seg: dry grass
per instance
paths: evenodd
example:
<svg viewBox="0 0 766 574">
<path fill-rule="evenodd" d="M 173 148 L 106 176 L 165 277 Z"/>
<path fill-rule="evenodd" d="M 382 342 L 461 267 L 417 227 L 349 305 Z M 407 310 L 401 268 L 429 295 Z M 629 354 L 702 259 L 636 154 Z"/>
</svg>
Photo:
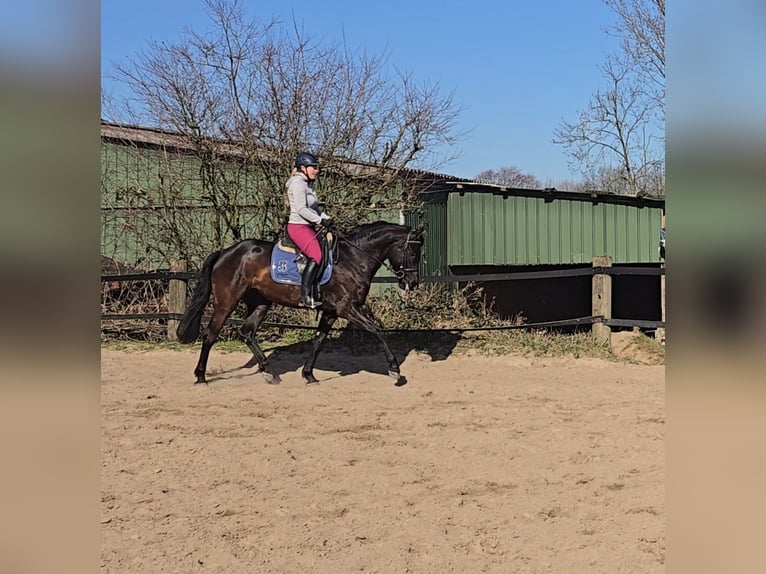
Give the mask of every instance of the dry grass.
<svg viewBox="0 0 766 574">
<path fill-rule="evenodd" d="M 626 343 L 612 346 L 597 343 L 591 336 L 589 326 L 575 332 L 523 328 L 523 317 L 518 317 L 511 321 L 500 318 L 486 302 L 482 290 L 470 285 L 459 291 L 454 291 L 444 285 L 428 284 L 404 296 L 393 288 L 384 295 L 368 299 L 368 307 L 375 317 L 384 319 L 379 323 L 386 331 L 386 340 L 399 356 L 414 350 L 436 356 L 470 352 L 491 355 L 511 353 L 544 357 L 591 357 L 626 362 L 649 364 L 664 364 L 664 347 L 653 339 L 639 334 Z M 286 326 L 264 326 L 257 334 L 263 350 L 290 346 L 297 352 L 307 352 L 316 322 L 315 313 L 307 310 L 275 307 L 267 318 L 267 323 Z M 345 320 L 338 320 L 324 348 L 343 352 L 380 353 L 379 343 L 375 337 L 367 333 L 348 328 Z M 144 338 L 118 337 L 105 340 L 102 333 L 102 342 L 109 347 L 127 350 L 155 348 L 159 345 L 165 348 L 189 348 L 176 344 L 164 342 L 155 329 L 150 336 Z M 247 351 L 246 346 L 239 341 L 237 325 L 226 326 L 216 347 L 219 352 Z"/>
</svg>

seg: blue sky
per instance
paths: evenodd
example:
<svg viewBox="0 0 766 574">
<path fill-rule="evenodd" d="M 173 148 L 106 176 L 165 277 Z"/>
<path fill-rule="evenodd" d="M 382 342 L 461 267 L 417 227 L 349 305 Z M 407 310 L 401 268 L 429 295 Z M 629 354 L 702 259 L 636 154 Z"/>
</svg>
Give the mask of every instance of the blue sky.
<svg viewBox="0 0 766 574">
<path fill-rule="evenodd" d="M 617 42 L 604 31 L 614 20 L 614 15 L 601 0 L 554 0 L 537 2 L 426 0 L 371 2 L 328 0 L 313 3 L 301 0 L 259 0 L 245 3 L 248 16 L 265 22 L 275 17 L 288 24 L 295 18 L 307 31 L 332 43 L 344 41 L 351 48 L 365 49 L 368 54 L 387 53 L 389 65 L 411 72 L 415 79 L 438 83 L 444 94 L 453 92 L 455 101 L 463 106 L 459 129 L 471 131 L 457 146 L 462 156 L 438 171 L 470 179 L 483 170 L 512 165 L 539 178 L 544 183 L 580 179 L 579 174 L 570 171 L 563 148 L 551 142 L 555 128 L 564 120 L 573 121 L 603 82 L 598 69 L 607 54 L 617 51 Z M 101 46 L 102 83 L 105 91 L 120 95 L 122 88 L 104 76 L 114 64 L 133 57 L 152 40 L 175 40 L 187 26 L 202 32 L 210 25 L 200 0 L 104 0 L 101 4 L 102 31 Z"/>
</svg>

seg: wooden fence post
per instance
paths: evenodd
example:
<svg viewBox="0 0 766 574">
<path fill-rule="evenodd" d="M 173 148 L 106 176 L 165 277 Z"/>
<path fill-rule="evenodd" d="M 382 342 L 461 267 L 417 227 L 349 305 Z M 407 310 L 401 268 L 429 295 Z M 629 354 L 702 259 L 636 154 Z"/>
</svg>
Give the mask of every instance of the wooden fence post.
<svg viewBox="0 0 766 574">
<path fill-rule="evenodd" d="M 601 316 L 605 319 L 611 319 L 612 307 L 612 287 L 611 276 L 607 274 L 594 272 L 592 280 L 592 316 Z M 597 342 L 611 344 L 611 328 L 607 325 L 603 323 L 593 323 L 592 328 L 592 335 Z M 603 268 L 612 266 L 612 261 L 610 256 L 598 256 L 593 259 L 592 264 L 594 268 Z"/>
<path fill-rule="evenodd" d="M 663 323 L 666 321 L 665 308 L 665 274 L 663 273 L 660 277 L 660 286 L 661 308 L 661 319 Z M 665 327 L 661 328 L 657 328 L 655 332 L 655 339 L 661 342 L 665 342 Z M 664 209 L 663 210 L 661 221 L 662 229 L 665 229 L 666 223 Z M 665 271 L 665 258 L 662 256 L 660 268 Z"/>
<path fill-rule="evenodd" d="M 172 314 L 183 314 L 186 309 L 187 287 L 186 281 L 178 279 L 169 279 L 168 302 L 168 312 Z M 178 319 L 169 318 L 167 322 L 167 340 L 175 343 L 178 339 L 176 332 L 177 327 L 179 323 Z M 174 272 L 183 272 L 187 271 L 187 263 L 184 259 L 177 261 L 172 261 L 170 269 Z"/>
<path fill-rule="evenodd" d="M 660 286 L 661 308 L 661 319 L 664 323 L 666 321 L 665 308 L 665 274 L 663 273 L 660 277 Z M 660 342 L 665 342 L 665 327 L 658 327 L 655 331 L 655 339 Z M 661 264 L 661 269 L 665 270 L 665 263 L 664 260 Z"/>
</svg>

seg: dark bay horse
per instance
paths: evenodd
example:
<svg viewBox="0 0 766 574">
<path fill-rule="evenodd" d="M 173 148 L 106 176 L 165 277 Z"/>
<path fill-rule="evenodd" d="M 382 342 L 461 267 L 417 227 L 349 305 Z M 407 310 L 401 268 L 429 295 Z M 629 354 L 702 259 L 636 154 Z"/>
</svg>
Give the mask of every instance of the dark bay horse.
<svg viewBox="0 0 766 574">
<path fill-rule="evenodd" d="M 203 314 L 212 292 L 214 305 L 213 313 L 204 334 L 200 356 L 194 372 L 198 383 L 206 383 L 205 372 L 210 351 L 228 317 L 241 301 L 247 306 L 247 314 L 240 331 L 254 356 L 245 366 L 257 365 L 270 384 L 280 383 L 279 375 L 268 372 L 268 360 L 256 340 L 255 333 L 272 304 L 293 307 L 299 307 L 300 287 L 274 282 L 270 273 L 273 242 L 249 238 L 210 255 L 205 260 L 189 306 L 177 329 L 179 342 L 192 343 L 199 334 Z M 337 233 L 338 243 L 331 279 L 321 289 L 322 303 L 319 320 L 311 351 L 302 369 L 302 376 L 307 384 L 318 382 L 312 373 L 315 362 L 328 333 L 338 317 L 347 319 L 351 325 L 374 334 L 382 345 L 389 364 L 388 373 L 401 385 L 407 381 L 400 373 L 399 364 L 374 320 L 363 308 L 373 277 L 382 265 L 386 265 L 394 274 L 401 289 L 414 289 L 419 281 L 418 269 L 425 230 L 380 221 L 356 227 L 346 234 Z"/>
</svg>

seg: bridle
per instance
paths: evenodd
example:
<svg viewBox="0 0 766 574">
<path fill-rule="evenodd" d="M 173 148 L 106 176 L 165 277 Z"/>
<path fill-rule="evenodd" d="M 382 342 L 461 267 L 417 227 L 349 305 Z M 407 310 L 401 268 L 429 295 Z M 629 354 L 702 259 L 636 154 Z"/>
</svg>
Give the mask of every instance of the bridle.
<svg viewBox="0 0 766 574">
<path fill-rule="evenodd" d="M 398 270 L 393 270 L 390 266 L 386 265 L 388 269 L 394 273 L 395 277 L 399 280 L 403 280 L 404 276 L 409 272 L 416 272 L 419 270 L 415 267 L 405 267 L 404 265 L 406 261 L 406 254 L 408 251 L 408 246 L 411 244 L 422 244 L 422 241 L 412 238 L 418 235 L 413 236 L 413 230 L 409 230 L 400 254 L 401 263 Z"/>
<path fill-rule="evenodd" d="M 385 261 L 379 259 L 368 252 L 347 239 L 341 234 L 334 230 L 338 234 L 338 238 L 343 241 L 348 245 L 353 247 L 386 268 L 393 273 L 397 280 L 403 280 L 405 276 L 408 272 L 414 272 L 418 271 L 417 267 L 405 267 L 407 253 L 411 244 L 422 244 L 422 241 L 415 239 L 417 233 L 413 230 L 409 230 L 401 249 L 400 256 L 401 263 L 397 269 L 395 269 Z"/>
</svg>

